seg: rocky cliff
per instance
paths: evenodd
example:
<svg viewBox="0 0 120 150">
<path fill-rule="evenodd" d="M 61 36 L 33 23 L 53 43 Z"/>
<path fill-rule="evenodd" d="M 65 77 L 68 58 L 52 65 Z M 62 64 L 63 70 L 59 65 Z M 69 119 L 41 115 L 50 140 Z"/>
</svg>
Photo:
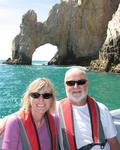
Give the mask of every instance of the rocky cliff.
<svg viewBox="0 0 120 150">
<path fill-rule="evenodd" d="M 37 15 L 33 10 L 29 10 L 22 18 L 22 22 L 20 26 L 20 32 L 13 41 L 12 46 L 12 60 L 5 61 L 12 64 L 25 64 L 30 65 L 32 62 L 32 56 L 35 51 L 38 47 L 43 45 L 47 43 L 50 43 L 57 46 L 58 51 L 54 57 L 50 61 L 48 64 L 65 65 L 90 65 L 91 60 L 95 59 L 99 57 L 99 51 L 101 47 L 105 40 L 106 36 L 107 26 L 112 17 L 112 15 L 116 10 L 120 1 L 120 0 L 65 0 L 61 0 L 61 4 L 56 4 L 49 13 L 49 17 L 46 21 L 42 23 L 37 21 Z"/>
<path fill-rule="evenodd" d="M 99 59 L 91 62 L 90 68 L 94 70 L 100 71 L 104 71 L 108 72 L 109 71 L 116 72 L 120 73 L 120 4 L 116 12 L 117 13 L 114 13 L 112 20 L 109 22 L 107 32 L 107 36 L 105 41 L 99 53 Z"/>
</svg>

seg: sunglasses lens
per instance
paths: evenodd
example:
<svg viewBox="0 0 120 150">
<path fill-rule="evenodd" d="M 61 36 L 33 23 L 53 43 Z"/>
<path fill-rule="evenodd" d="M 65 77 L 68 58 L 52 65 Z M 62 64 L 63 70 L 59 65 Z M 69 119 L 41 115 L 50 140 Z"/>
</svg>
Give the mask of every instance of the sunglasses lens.
<svg viewBox="0 0 120 150">
<path fill-rule="evenodd" d="M 40 94 L 36 92 L 32 93 L 30 93 L 30 95 L 31 97 L 36 99 L 40 97 L 41 95 L 44 99 L 48 99 L 52 97 L 53 96 L 52 93 L 46 93 Z"/>
<path fill-rule="evenodd" d="M 84 85 L 85 84 L 87 80 L 83 79 L 79 80 L 77 82 L 78 85 Z"/>
<path fill-rule="evenodd" d="M 77 81 L 72 80 L 70 81 L 66 81 L 66 84 L 69 86 L 74 86 L 76 82 L 78 86 L 79 85 L 83 85 L 88 81 L 86 79 L 82 79 Z"/>
<path fill-rule="evenodd" d="M 48 99 L 52 97 L 53 96 L 52 93 L 46 93 L 42 94 L 42 95 L 44 99 Z"/>
<path fill-rule="evenodd" d="M 66 81 L 66 84 L 69 86 L 74 86 L 75 85 L 75 81 L 71 81 L 73 80 L 69 81 Z"/>
<path fill-rule="evenodd" d="M 32 93 L 29 95 L 33 98 L 39 98 L 40 96 L 40 94 L 36 92 Z"/>
</svg>

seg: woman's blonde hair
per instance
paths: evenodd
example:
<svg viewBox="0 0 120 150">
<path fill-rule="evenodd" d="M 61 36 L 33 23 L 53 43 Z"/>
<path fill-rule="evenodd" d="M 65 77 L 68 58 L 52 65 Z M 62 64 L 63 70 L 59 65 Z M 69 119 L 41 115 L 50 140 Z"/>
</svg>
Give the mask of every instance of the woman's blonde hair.
<svg viewBox="0 0 120 150">
<path fill-rule="evenodd" d="M 54 95 L 52 97 L 53 99 L 51 103 L 51 105 L 48 111 L 53 112 L 55 111 L 56 101 L 55 91 L 52 84 L 50 80 L 46 78 L 38 78 L 31 83 L 29 85 L 26 90 L 26 91 L 23 96 L 22 103 L 22 109 L 26 110 L 24 111 L 29 111 L 31 107 L 30 100 L 30 93 L 35 92 L 39 92 L 42 88 L 46 87 L 50 89 L 52 94 Z"/>
</svg>

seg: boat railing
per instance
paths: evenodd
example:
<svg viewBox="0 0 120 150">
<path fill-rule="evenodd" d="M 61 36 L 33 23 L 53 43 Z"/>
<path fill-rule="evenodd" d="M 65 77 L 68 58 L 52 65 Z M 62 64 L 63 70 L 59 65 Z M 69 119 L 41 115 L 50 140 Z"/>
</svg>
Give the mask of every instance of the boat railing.
<svg viewBox="0 0 120 150">
<path fill-rule="evenodd" d="M 117 137 L 120 144 L 120 109 L 115 109 L 117 110 L 113 110 L 109 112 L 112 114 L 112 117 L 115 125 L 117 129 Z"/>
</svg>

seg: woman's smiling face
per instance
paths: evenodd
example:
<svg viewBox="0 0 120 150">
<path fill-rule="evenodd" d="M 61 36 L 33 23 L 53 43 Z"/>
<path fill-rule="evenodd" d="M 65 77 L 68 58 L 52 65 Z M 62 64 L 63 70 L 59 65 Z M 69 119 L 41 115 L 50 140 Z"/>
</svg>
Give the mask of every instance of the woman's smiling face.
<svg viewBox="0 0 120 150">
<path fill-rule="evenodd" d="M 35 98 L 31 96 L 30 97 L 31 108 L 34 113 L 45 114 L 45 112 L 46 112 L 50 109 L 52 102 L 53 99 L 51 90 L 49 87 L 44 87 L 40 90 L 35 92 L 40 93 L 38 95 L 40 96 L 37 98 Z M 48 96 L 47 98 L 46 96 L 47 94 Z M 52 95 L 50 96 L 49 97 L 50 94 Z"/>
</svg>

